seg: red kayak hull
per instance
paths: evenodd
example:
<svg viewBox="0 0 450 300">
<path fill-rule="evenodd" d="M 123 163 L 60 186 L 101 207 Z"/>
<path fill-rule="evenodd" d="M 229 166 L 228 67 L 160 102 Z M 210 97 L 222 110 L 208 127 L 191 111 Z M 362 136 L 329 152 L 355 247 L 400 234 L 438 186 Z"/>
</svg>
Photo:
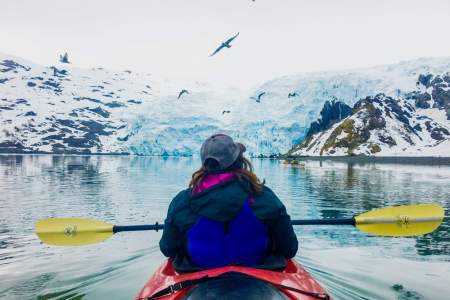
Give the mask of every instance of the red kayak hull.
<svg viewBox="0 0 450 300">
<path fill-rule="evenodd" d="M 326 292 L 314 278 L 296 261 L 291 259 L 289 260 L 286 268 L 281 272 L 237 266 L 230 266 L 218 268 L 191 273 L 180 274 L 176 273 L 170 260 L 162 264 L 147 282 L 134 300 L 144 299 L 169 286 L 182 281 L 200 278 L 206 275 L 210 277 L 217 277 L 225 273 L 232 272 L 236 272 L 248 275 L 274 284 L 274 286 L 290 299 L 311 300 L 317 300 L 317 298 L 276 287 L 279 284 L 310 292 L 322 294 L 326 294 Z M 158 298 L 162 300 L 177 299 L 183 299 L 189 291 L 189 289 L 185 289 L 172 294 Z"/>
</svg>

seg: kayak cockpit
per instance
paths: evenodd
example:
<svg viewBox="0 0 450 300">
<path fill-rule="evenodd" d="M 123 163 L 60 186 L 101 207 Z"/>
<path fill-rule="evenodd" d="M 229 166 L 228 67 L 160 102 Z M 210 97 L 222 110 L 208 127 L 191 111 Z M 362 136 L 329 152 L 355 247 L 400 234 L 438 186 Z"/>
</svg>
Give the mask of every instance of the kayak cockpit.
<svg viewBox="0 0 450 300">
<path fill-rule="evenodd" d="M 240 273 L 233 272 L 224 274 L 209 281 L 204 282 L 197 285 L 188 291 L 186 295 L 181 299 L 190 300 L 219 299 L 236 299 L 259 300 L 284 300 L 288 299 L 280 290 L 276 289 L 273 285 Z"/>
<path fill-rule="evenodd" d="M 171 260 L 165 261 L 147 282 L 135 299 L 140 300 L 156 299 L 160 300 L 177 299 L 195 300 L 200 299 L 250 299 L 263 300 L 300 299 L 305 300 L 324 299 L 331 299 L 326 292 L 314 278 L 295 260 L 291 259 L 287 263 L 285 269 L 281 271 L 275 271 L 239 266 L 229 266 L 190 273 L 176 273 Z"/>
</svg>

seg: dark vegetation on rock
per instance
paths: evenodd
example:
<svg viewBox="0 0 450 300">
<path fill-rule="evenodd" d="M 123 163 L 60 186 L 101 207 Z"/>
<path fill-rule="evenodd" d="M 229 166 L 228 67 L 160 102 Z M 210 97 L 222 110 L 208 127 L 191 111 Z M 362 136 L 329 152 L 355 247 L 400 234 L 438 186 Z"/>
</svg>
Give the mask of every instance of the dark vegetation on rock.
<svg viewBox="0 0 450 300">
<path fill-rule="evenodd" d="M 306 136 L 306 138 L 316 133 L 329 128 L 335 123 L 340 121 L 350 115 L 351 115 L 352 111 L 351 107 L 341 101 L 337 101 L 334 99 L 331 101 L 326 101 L 320 113 L 320 118 L 316 121 L 312 122 Z"/>
<path fill-rule="evenodd" d="M 295 152 L 300 153 L 311 151 L 321 145 L 320 155 L 335 154 L 337 148 L 345 149 L 347 155 L 353 155 L 356 150 L 361 151 L 363 145 L 369 151 L 365 154 L 375 154 L 382 151 L 381 145 L 392 147 L 399 144 L 397 139 L 402 139 L 411 146 L 415 145 L 414 140 L 423 141 L 423 133 L 428 132 L 428 136 L 437 143 L 441 142 L 450 138 L 449 130 L 441 126 L 429 117 L 419 115 L 416 110 L 432 108 L 445 111 L 447 117 L 450 121 L 450 77 L 448 73 L 443 75 L 422 74 L 418 76 L 417 84 L 418 90 L 405 94 L 406 101 L 380 94 L 364 98 L 357 101 L 351 110 L 347 105 L 342 106 L 335 103 L 326 102 L 320 114 L 320 118 L 312 123 L 305 140 L 288 152 L 288 156 Z M 391 128 L 387 128 L 388 118 L 392 124 L 397 124 L 397 135 L 392 135 Z M 336 108 L 344 108 L 343 119 L 336 115 Z M 341 123 L 329 133 L 329 129 L 337 122 Z M 359 125 L 354 124 L 356 119 Z M 348 115 L 352 118 L 345 119 Z"/>
</svg>

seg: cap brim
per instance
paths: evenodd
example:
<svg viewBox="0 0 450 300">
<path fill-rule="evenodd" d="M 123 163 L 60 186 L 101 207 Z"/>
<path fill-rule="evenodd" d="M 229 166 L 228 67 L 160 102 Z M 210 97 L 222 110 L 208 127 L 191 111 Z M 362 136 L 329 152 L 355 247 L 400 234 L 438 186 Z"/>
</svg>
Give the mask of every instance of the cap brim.
<svg viewBox="0 0 450 300">
<path fill-rule="evenodd" d="M 246 151 L 246 147 L 241 143 L 237 142 L 235 143 L 239 148 L 241 153 L 244 153 Z"/>
</svg>

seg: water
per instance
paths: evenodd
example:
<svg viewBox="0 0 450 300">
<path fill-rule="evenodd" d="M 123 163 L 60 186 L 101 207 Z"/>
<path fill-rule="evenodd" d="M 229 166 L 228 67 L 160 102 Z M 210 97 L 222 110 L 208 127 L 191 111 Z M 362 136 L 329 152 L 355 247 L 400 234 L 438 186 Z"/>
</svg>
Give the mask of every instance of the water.
<svg viewBox="0 0 450 300">
<path fill-rule="evenodd" d="M 40 219 L 52 217 L 90 217 L 121 225 L 152 223 L 163 220 L 169 201 L 178 191 L 186 186 L 192 172 L 198 165 L 198 160 L 189 158 L 164 158 L 109 156 L 0 156 L 0 299 L 132 299 L 163 259 L 158 248 L 160 232 L 139 232 L 118 234 L 103 243 L 79 247 L 54 247 L 41 244 L 33 232 L 34 223 Z M 351 227 L 341 226 L 311 227 L 296 227 L 300 245 L 297 258 L 316 279 L 337 299 L 444 299 L 450 290 L 450 223 L 447 217 L 440 228 L 431 234 L 415 238 L 388 238 L 368 236 Z M 309 161 L 304 168 L 289 167 L 276 160 L 253 160 L 257 172 L 284 202 L 293 218 L 349 217 L 369 209 L 399 204 L 439 203 L 448 209 L 450 205 L 450 167 L 376 164 L 356 165 L 341 163 Z"/>
</svg>

